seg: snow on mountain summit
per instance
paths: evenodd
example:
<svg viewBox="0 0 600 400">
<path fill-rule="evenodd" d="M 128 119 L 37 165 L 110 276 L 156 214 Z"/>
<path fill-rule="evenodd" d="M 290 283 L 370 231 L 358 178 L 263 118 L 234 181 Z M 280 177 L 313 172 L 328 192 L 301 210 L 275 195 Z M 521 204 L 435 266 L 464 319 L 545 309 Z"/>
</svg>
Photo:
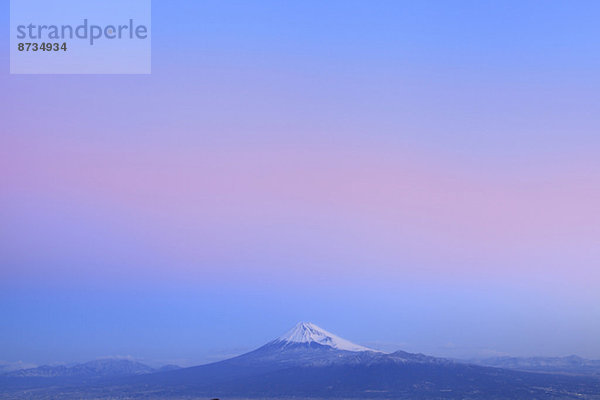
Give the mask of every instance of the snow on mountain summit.
<svg viewBox="0 0 600 400">
<path fill-rule="evenodd" d="M 276 342 L 282 343 L 315 343 L 341 350 L 357 352 L 365 351 L 378 352 L 378 351 L 356 344 L 335 335 L 325 330 L 310 322 L 300 322 L 293 328 L 277 339 Z"/>
</svg>

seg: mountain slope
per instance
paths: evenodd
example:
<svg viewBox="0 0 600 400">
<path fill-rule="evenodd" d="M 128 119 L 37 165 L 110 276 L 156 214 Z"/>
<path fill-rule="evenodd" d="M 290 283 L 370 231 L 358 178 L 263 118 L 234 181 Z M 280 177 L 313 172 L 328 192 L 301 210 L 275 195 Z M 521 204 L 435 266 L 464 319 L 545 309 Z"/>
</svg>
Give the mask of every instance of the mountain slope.
<svg viewBox="0 0 600 400">
<path fill-rule="evenodd" d="M 217 382 L 225 382 L 293 367 L 312 367 L 336 364 L 362 364 L 372 362 L 380 358 L 388 358 L 385 354 L 353 343 L 335 336 L 313 324 L 307 323 L 299 323 L 295 328 L 278 338 L 255 350 L 233 358 L 211 364 L 154 374 L 150 377 L 141 377 L 135 380 L 140 382 L 151 381 L 169 386 L 186 385 L 197 385 L 202 383 Z M 356 351 L 344 350 L 340 348 L 346 348 L 361 349 Z"/>
</svg>

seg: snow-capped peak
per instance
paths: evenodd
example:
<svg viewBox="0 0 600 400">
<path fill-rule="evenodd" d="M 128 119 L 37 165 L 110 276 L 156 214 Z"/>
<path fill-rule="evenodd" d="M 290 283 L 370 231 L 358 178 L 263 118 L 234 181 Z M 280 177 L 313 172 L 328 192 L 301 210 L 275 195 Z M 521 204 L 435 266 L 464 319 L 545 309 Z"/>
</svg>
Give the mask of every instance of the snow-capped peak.
<svg viewBox="0 0 600 400">
<path fill-rule="evenodd" d="M 325 330 L 310 322 L 300 322 L 293 328 L 277 339 L 276 342 L 297 343 L 315 343 L 341 350 L 358 352 L 363 351 L 377 351 L 351 342 L 337 336 Z"/>
</svg>

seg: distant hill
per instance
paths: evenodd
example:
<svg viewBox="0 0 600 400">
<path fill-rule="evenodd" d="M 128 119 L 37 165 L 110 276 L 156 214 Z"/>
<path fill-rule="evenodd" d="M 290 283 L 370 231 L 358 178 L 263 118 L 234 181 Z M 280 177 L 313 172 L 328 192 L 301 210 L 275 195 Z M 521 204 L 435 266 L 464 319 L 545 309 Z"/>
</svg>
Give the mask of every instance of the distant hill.
<svg viewBox="0 0 600 400">
<path fill-rule="evenodd" d="M 13 371 L 5 375 L 11 377 L 41 377 L 45 378 L 60 377 L 78 377 L 83 378 L 124 376 L 144 374 L 155 372 L 155 369 L 138 362 L 126 359 L 100 359 L 84 363 L 71 366 L 49 366 L 47 365 L 34 368 Z"/>
<path fill-rule="evenodd" d="M 21 378 L 101 378 L 149 374 L 154 372 L 165 371 L 171 371 L 181 368 L 175 365 L 168 365 L 158 368 L 153 368 L 149 366 L 133 360 L 117 358 L 104 358 L 69 366 L 65 365 L 45 365 L 32 368 L 12 369 L 3 373 L 2 377 Z"/>
<path fill-rule="evenodd" d="M 548 372 L 572 374 L 579 374 L 600 376 L 600 360 L 593 360 L 585 359 L 574 355 L 563 357 L 500 357 L 488 358 L 480 360 L 474 360 L 473 363 L 487 366 L 527 371 L 542 372 Z"/>
<path fill-rule="evenodd" d="M 18 370 L 34 368 L 38 366 L 33 364 L 23 362 L 21 361 L 14 362 L 10 362 L 0 361 L 0 375 L 10 372 Z"/>
<path fill-rule="evenodd" d="M 170 364 L 159 367 L 160 368 L 156 369 L 156 372 L 162 372 L 176 370 L 181 369 L 181 367 L 176 365 Z"/>
</svg>

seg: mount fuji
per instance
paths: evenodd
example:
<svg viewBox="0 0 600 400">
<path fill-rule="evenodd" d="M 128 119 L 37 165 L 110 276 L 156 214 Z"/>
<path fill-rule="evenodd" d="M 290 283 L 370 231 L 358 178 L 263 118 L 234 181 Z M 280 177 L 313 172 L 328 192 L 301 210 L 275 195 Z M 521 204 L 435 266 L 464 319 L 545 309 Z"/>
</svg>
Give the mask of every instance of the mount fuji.
<svg viewBox="0 0 600 400">
<path fill-rule="evenodd" d="M 401 351 L 386 353 L 360 345 L 339 337 L 311 323 L 302 322 L 281 336 L 255 350 L 227 360 L 189 368 L 95 381 L 93 385 L 65 386 L 54 380 L 43 387 L 38 383 L 34 393 L 25 385 L 9 381 L 10 385 L 0 379 L 0 398 L 21 398 L 12 394 L 25 393 L 28 399 L 46 398 L 79 399 L 121 398 L 134 399 L 242 398 L 247 399 L 303 398 L 324 399 L 336 398 L 415 399 L 587 399 L 600 400 L 600 379 L 590 377 L 535 373 L 482 366 Z M 20 392 L 12 391 L 3 397 L 3 387 L 17 388 Z"/>
<path fill-rule="evenodd" d="M 309 344 L 313 343 L 319 345 L 328 346 L 334 349 L 347 351 L 358 352 L 365 351 L 378 352 L 378 351 L 359 345 L 353 343 L 347 340 L 341 338 L 309 322 L 299 322 L 296 326 L 271 343 L 276 344 L 281 344 L 284 348 L 300 344 Z"/>
</svg>

